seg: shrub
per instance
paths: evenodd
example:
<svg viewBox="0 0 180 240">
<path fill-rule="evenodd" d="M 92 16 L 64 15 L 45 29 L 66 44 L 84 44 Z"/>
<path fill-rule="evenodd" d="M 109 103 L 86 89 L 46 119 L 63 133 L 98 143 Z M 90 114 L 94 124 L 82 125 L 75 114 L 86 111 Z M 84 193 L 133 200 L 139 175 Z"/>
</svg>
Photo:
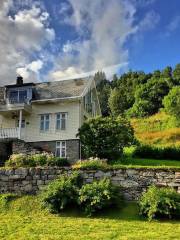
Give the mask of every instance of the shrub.
<svg viewBox="0 0 180 240">
<path fill-rule="evenodd" d="M 48 157 L 52 157 L 48 155 L 50 154 L 43 152 L 45 153 L 34 154 L 29 156 L 30 161 L 33 161 L 34 162 L 36 166 L 43 166 L 47 164 L 47 161 Z M 53 155 L 52 156 L 53 158 Z"/>
<path fill-rule="evenodd" d="M 110 181 L 109 179 L 105 178 L 99 181 L 95 181 L 92 183 L 87 184 L 82 186 L 82 187 L 79 192 L 79 204 L 87 215 L 90 216 L 96 212 L 100 210 L 116 204 L 118 199 L 119 195 L 117 187 L 113 186 Z"/>
<path fill-rule="evenodd" d="M 93 170 L 102 169 L 108 169 L 108 165 L 105 160 L 102 160 L 98 158 L 90 158 L 86 160 L 80 160 L 75 163 L 72 167 L 74 168 L 72 169 L 89 169 Z"/>
<path fill-rule="evenodd" d="M 170 218 L 175 217 L 179 217 L 180 215 L 180 194 L 178 193 L 174 190 L 170 188 L 159 188 L 155 186 L 151 186 L 142 196 L 139 203 L 140 207 L 140 214 L 146 216 L 150 221 L 154 218 L 161 217 L 166 217 Z"/>
<path fill-rule="evenodd" d="M 47 163 L 48 166 L 60 166 L 58 167 L 65 166 L 69 166 L 69 163 L 66 158 L 54 157 L 52 158 L 48 158 Z"/>
<path fill-rule="evenodd" d="M 26 167 L 45 166 L 67 166 L 69 165 L 67 160 L 66 158 L 62 158 L 56 157 L 52 154 L 44 152 L 45 153 L 31 154 L 32 155 L 24 154 L 15 154 L 11 155 L 9 159 L 6 163 L 6 166 L 13 167 Z"/>
<path fill-rule="evenodd" d="M 92 157 L 106 158 L 110 160 L 119 157 L 123 151 L 123 147 L 131 145 L 134 140 L 134 135 L 133 130 L 129 122 L 125 119 L 120 117 L 116 118 L 110 117 L 96 117 L 86 121 L 79 130 L 78 135 L 80 137 L 83 157 L 87 158 Z"/>
<path fill-rule="evenodd" d="M 42 206 L 46 208 L 51 212 L 53 213 L 57 213 L 66 208 L 68 205 L 73 204 L 77 202 L 78 192 L 81 183 L 79 174 L 76 172 L 70 176 L 66 175 L 61 176 L 59 179 L 55 180 L 48 185 L 42 192 L 40 197 Z"/>
<path fill-rule="evenodd" d="M 167 147 L 157 147 L 149 145 L 141 145 L 137 146 L 134 152 L 134 156 L 142 158 L 147 158 L 162 159 L 166 160 L 164 159 L 180 160 L 180 147 L 171 146 Z"/>
<path fill-rule="evenodd" d="M 29 158 L 29 156 L 25 154 L 19 153 L 21 154 L 12 154 L 9 159 L 5 164 L 6 166 L 11 167 L 18 167 L 31 166 L 35 166 L 35 163 L 33 159 Z"/>
</svg>

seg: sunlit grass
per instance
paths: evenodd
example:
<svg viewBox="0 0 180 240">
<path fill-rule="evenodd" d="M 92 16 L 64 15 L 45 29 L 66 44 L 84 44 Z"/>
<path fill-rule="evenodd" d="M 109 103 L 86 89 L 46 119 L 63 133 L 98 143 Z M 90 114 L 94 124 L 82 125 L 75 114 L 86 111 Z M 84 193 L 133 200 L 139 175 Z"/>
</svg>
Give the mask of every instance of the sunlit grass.
<svg viewBox="0 0 180 240">
<path fill-rule="evenodd" d="M 180 222 L 176 221 L 157 221 L 149 222 L 139 217 L 137 204 L 133 203 L 130 203 L 117 210 L 110 209 L 110 210 L 92 218 L 86 218 L 74 209 L 69 209 L 68 212 L 58 215 L 53 215 L 40 208 L 37 197 L 28 197 L 26 196 L 15 200 L 10 204 L 9 209 L 0 212 L 0 239 L 3 240 L 73 240 L 77 239 L 80 240 L 96 240 L 123 239 L 121 240 L 129 239 L 134 240 L 149 239 L 153 240 L 158 239 L 159 240 L 179 239 L 180 233 Z"/>
</svg>

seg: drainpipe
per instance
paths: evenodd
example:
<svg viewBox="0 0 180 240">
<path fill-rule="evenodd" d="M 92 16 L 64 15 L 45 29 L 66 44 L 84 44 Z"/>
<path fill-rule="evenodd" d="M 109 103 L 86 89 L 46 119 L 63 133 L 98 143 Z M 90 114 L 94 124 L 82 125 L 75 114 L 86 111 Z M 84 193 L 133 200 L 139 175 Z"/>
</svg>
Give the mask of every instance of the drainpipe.
<svg viewBox="0 0 180 240">
<path fill-rule="evenodd" d="M 22 110 L 20 110 L 19 115 L 19 125 L 18 138 L 21 139 L 21 133 L 22 119 Z"/>
</svg>

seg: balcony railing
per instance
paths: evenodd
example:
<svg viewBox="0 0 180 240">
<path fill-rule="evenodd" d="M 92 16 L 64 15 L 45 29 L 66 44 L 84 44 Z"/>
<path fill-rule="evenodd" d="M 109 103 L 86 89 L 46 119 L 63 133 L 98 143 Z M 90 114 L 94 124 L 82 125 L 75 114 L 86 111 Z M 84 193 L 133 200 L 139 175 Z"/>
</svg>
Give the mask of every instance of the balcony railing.
<svg viewBox="0 0 180 240">
<path fill-rule="evenodd" d="M 19 136 L 19 128 L 4 128 L 0 129 L 0 139 L 17 139 Z"/>
<path fill-rule="evenodd" d="M 8 103 L 11 104 L 24 104 L 22 103 L 26 104 L 30 104 L 30 99 L 25 97 L 15 98 L 17 97 L 13 98 L 11 96 L 8 100 Z"/>
</svg>

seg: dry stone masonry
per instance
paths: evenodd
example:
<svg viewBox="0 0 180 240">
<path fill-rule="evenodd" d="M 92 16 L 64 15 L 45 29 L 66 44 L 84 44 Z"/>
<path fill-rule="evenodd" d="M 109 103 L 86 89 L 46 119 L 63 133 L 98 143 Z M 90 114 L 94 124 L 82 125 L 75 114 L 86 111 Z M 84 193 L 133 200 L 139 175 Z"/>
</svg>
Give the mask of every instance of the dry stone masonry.
<svg viewBox="0 0 180 240">
<path fill-rule="evenodd" d="M 143 191 L 145 191 L 149 185 L 155 184 L 156 185 L 162 187 L 168 186 L 173 188 L 180 192 L 180 170 L 174 169 L 169 170 L 167 169 L 123 169 L 103 171 L 99 170 L 81 170 L 80 172 L 83 178 L 85 183 L 89 183 L 96 179 L 100 179 L 104 177 L 108 177 L 111 179 L 112 183 L 120 187 L 123 192 L 124 196 L 127 200 L 137 200 Z M 34 194 L 38 193 L 41 189 L 51 181 L 62 175 L 64 173 L 71 174 L 73 170 L 67 167 L 62 168 L 54 167 L 43 167 L 39 168 L 26 168 L 8 169 L 0 168 L 0 193 L 11 192 L 19 194 Z"/>
</svg>

